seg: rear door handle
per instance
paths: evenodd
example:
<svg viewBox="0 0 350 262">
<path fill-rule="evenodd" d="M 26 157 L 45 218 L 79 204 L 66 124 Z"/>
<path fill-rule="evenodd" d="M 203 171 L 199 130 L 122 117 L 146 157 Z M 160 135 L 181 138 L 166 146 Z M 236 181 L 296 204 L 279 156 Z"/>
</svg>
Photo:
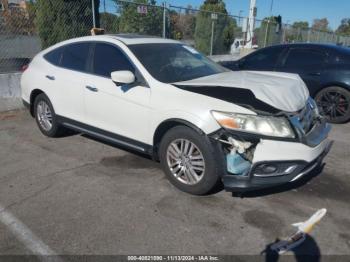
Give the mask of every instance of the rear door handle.
<svg viewBox="0 0 350 262">
<path fill-rule="evenodd" d="M 314 76 L 319 76 L 322 74 L 319 72 L 312 72 L 310 73 L 309 74 L 309 75 Z"/>
<path fill-rule="evenodd" d="M 55 77 L 51 75 L 46 75 L 46 78 L 50 80 L 55 80 Z"/>
<path fill-rule="evenodd" d="M 98 92 L 98 88 L 91 86 L 87 85 L 84 87 L 90 91 L 94 92 Z"/>
</svg>

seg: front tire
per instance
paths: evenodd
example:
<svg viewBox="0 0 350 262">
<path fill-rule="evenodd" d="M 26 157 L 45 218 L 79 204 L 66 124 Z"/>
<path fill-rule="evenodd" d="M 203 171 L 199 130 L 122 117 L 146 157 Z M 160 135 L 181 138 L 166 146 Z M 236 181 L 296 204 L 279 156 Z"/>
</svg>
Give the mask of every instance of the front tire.
<svg viewBox="0 0 350 262">
<path fill-rule="evenodd" d="M 332 86 L 323 89 L 315 96 L 315 100 L 319 108 L 321 114 L 327 117 L 329 122 L 338 124 L 348 122 L 350 119 L 350 92 L 343 88 L 336 86 Z"/>
<path fill-rule="evenodd" d="M 34 104 L 34 115 L 38 126 L 40 130 L 45 136 L 52 137 L 58 137 L 64 134 L 65 132 L 65 128 L 60 125 L 52 105 L 48 97 L 43 93 L 38 95 L 35 99 Z"/>
<path fill-rule="evenodd" d="M 176 126 L 168 131 L 162 139 L 159 150 L 159 156 L 162 167 L 168 178 L 173 185 L 179 189 L 185 192 L 196 195 L 204 195 L 209 193 L 217 187 L 220 183 L 220 178 L 218 166 L 218 162 L 215 156 L 214 148 L 209 140 L 204 134 L 200 134 L 196 131 L 186 126 Z"/>
</svg>

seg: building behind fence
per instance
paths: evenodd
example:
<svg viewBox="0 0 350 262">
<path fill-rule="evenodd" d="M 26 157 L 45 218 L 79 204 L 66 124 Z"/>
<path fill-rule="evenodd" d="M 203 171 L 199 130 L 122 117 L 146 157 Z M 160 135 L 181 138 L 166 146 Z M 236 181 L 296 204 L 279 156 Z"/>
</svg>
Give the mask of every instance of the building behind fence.
<svg viewBox="0 0 350 262">
<path fill-rule="evenodd" d="M 105 29 L 105 33 L 131 33 L 164 37 L 179 40 L 195 47 L 206 55 L 229 54 L 234 39 L 252 40 L 253 44 L 258 48 L 283 43 L 308 42 L 341 44 L 346 46 L 350 46 L 350 37 L 341 36 L 334 33 L 317 31 L 310 28 L 297 28 L 287 24 L 280 25 L 272 19 L 256 20 L 253 40 L 248 33 L 241 33 L 248 20 L 246 17 L 233 16 L 226 13 L 217 13 L 195 9 L 190 6 L 185 7 L 168 5 L 160 5 L 138 4 L 132 1 L 110 0 L 77 0 L 73 1 L 61 0 L 0 0 L 0 72 L 19 71 L 22 65 L 26 64 L 37 53 L 42 49 L 66 39 L 90 34 L 90 29 L 94 26 L 99 26 Z M 100 1 L 99 9 L 96 8 Z"/>
</svg>

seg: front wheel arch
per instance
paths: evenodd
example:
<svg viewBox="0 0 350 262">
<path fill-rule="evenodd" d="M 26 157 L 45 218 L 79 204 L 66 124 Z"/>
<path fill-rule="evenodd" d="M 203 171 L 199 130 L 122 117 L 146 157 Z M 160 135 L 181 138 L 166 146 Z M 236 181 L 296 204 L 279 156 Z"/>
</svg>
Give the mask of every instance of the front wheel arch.
<svg viewBox="0 0 350 262">
<path fill-rule="evenodd" d="M 195 125 L 188 121 L 181 119 L 174 118 L 172 119 L 168 119 L 160 123 L 156 129 L 154 133 L 153 140 L 153 158 L 158 161 L 159 161 L 159 154 L 158 156 L 159 150 L 159 146 L 162 139 L 165 134 L 171 129 L 176 126 L 186 126 L 193 129 L 194 130 L 200 134 L 205 134 L 205 132 L 201 129 Z"/>
</svg>

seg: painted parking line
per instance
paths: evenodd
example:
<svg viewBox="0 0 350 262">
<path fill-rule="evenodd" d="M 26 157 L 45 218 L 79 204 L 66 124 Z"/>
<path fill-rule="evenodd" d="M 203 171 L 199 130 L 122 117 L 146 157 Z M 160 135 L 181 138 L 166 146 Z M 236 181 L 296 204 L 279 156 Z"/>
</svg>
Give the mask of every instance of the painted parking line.
<svg viewBox="0 0 350 262">
<path fill-rule="evenodd" d="M 8 211 L 0 204 L 0 222 L 5 225 L 8 230 L 29 250 L 35 255 L 38 255 L 41 260 L 46 261 L 48 260 L 52 261 L 52 257 L 55 257 L 54 261 L 60 262 L 62 261 L 52 249 L 44 243 L 24 224 L 18 219 L 10 212 Z M 50 259 L 48 256 L 51 256 L 51 260 Z"/>
</svg>

